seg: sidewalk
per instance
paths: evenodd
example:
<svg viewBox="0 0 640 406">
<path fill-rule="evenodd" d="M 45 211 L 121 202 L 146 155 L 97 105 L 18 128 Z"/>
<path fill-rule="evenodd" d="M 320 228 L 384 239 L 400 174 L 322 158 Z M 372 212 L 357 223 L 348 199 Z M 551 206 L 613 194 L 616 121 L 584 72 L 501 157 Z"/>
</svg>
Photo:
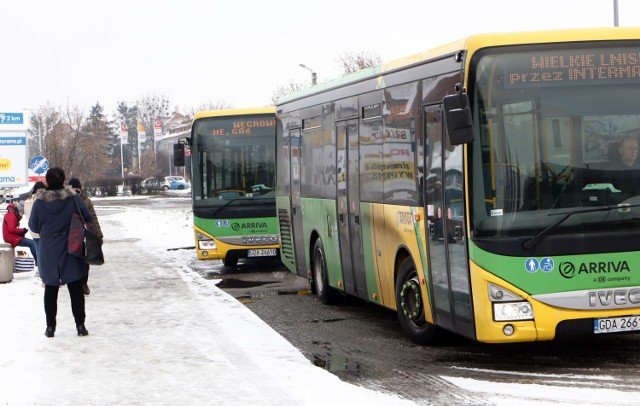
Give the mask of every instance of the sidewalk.
<svg viewBox="0 0 640 406">
<path fill-rule="evenodd" d="M 0 285 L 0 405 L 117 405 L 128 404 L 293 405 L 402 405 L 411 403 L 394 396 L 347 384 L 328 372 L 312 365 L 302 354 L 240 303 L 188 268 L 184 251 L 154 250 L 145 244 L 145 235 L 132 235 L 137 225 L 126 225 L 127 215 L 98 213 L 106 239 L 104 247 L 107 264 L 93 268 L 90 274 L 91 295 L 86 299 L 88 337 L 77 337 L 66 287 L 60 288 L 56 336 L 52 339 L 44 336 L 43 288 L 32 272 L 14 275 L 13 282 Z M 140 220 L 164 227 L 162 218 L 148 217 Z"/>
</svg>

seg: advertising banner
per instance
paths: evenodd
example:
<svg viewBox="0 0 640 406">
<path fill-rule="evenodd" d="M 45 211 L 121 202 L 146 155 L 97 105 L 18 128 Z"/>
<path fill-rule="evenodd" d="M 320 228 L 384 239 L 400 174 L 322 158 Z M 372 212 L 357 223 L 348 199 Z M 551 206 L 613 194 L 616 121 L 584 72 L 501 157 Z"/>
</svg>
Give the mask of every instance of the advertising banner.
<svg viewBox="0 0 640 406">
<path fill-rule="evenodd" d="M 28 179 L 26 124 L 23 112 L 14 112 L 0 111 L 0 188 L 23 186 L 27 185 Z"/>
</svg>

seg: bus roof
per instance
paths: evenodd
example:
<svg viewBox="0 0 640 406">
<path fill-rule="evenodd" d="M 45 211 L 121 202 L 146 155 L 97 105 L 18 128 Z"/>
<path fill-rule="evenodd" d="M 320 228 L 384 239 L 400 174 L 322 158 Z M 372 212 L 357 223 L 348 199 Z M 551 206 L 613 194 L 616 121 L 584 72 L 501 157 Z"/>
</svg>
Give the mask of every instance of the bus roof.
<svg viewBox="0 0 640 406">
<path fill-rule="evenodd" d="M 275 107 L 271 106 L 272 107 L 245 108 L 233 109 L 209 110 L 210 111 L 203 111 L 196 113 L 193 119 L 194 121 L 201 118 L 211 117 L 234 116 L 244 115 L 263 114 L 275 114 Z"/>
<path fill-rule="evenodd" d="M 388 72 L 421 63 L 465 50 L 471 55 L 483 48 L 501 46 L 526 44 L 595 41 L 616 40 L 640 40 L 640 27 L 610 27 L 606 28 L 574 29 L 540 31 L 514 32 L 476 34 L 432 49 L 345 75 L 282 97 L 278 100 L 277 105 L 279 106 L 285 103 L 327 90 L 363 80 L 381 76 Z M 466 63 L 471 62 L 468 57 Z"/>
</svg>

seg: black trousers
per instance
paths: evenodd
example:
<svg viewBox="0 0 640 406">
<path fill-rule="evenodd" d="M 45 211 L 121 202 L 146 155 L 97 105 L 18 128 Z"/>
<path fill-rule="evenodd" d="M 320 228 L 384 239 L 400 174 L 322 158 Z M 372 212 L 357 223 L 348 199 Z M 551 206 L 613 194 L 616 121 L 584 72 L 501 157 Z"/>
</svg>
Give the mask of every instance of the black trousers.
<svg viewBox="0 0 640 406">
<path fill-rule="evenodd" d="M 71 302 L 72 311 L 74 318 L 76 324 L 84 324 L 85 320 L 85 297 L 83 291 L 83 279 L 67 284 L 68 289 Z M 59 286 L 55 286 L 45 285 L 44 300 L 44 304 L 47 326 L 56 326 L 57 306 L 57 301 L 59 289 Z"/>
</svg>

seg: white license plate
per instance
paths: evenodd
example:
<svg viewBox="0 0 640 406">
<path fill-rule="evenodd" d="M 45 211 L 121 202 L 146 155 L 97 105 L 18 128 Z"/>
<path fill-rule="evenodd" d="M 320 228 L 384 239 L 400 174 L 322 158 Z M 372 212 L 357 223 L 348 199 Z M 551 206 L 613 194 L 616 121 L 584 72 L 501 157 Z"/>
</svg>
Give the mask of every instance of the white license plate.
<svg viewBox="0 0 640 406">
<path fill-rule="evenodd" d="M 248 257 L 257 257 L 272 256 L 276 256 L 276 249 L 250 249 L 252 250 L 248 250 Z"/>
<path fill-rule="evenodd" d="M 594 319 L 594 334 L 609 333 L 632 331 L 640 331 L 640 316 L 635 315 L 633 316 L 629 316 L 609 318 Z"/>
</svg>

